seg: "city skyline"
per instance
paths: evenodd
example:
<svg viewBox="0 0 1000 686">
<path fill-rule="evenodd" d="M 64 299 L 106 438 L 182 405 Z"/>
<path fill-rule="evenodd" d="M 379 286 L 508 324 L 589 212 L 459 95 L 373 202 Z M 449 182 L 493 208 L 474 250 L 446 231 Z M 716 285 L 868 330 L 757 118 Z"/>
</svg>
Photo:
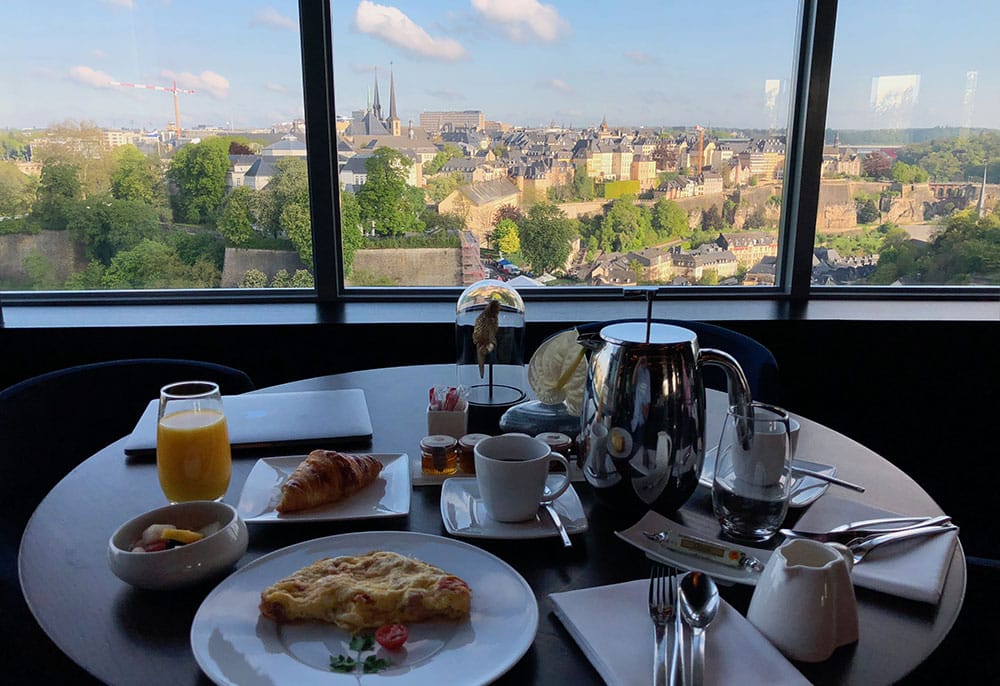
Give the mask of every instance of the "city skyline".
<svg viewBox="0 0 1000 686">
<path fill-rule="evenodd" d="M 442 2 L 334 1 L 333 18 L 335 96 L 340 117 L 366 106 L 377 67 L 382 105 L 387 107 L 390 64 L 394 75 L 400 119 L 418 124 L 420 111 L 481 109 L 487 118 L 519 126 L 563 125 L 578 128 L 595 126 L 605 117 L 611 127 L 697 125 L 720 128 L 785 128 L 799 3 L 794 0 L 721 3 L 717 13 L 692 0 L 630 2 L 614 18 L 598 11 L 600 3 L 526 0 L 458 0 Z M 14 32 L 5 42 L 0 127 L 45 127 L 68 120 L 91 121 L 108 128 L 161 128 L 174 120 L 171 94 L 110 85 L 124 82 L 193 89 L 197 94 L 179 96 L 182 127 L 211 126 L 254 129 L 303 117 L 297 2 L 292 1 L 195 3 L 189 0 L 91 0 L 59 3 L 58 22 L 36 22 L 30 30 Z M 1000 112 L 989 32 L 1000 17 L 1000 9 L 984 3 L 962 0 L 949 4 L 949 16 L 975 16 L 958 35 L 939 34 L 929 0 L 908 1 L 905 16 L 892 4 L 840 1 L 827 127 L 836 128 L 996 127 Z M 7 7 L 14 16 L 37 16 L 38 3 L 10 0 Z M 914 53 L 915 44 L 931 48 Z"/>
</svg>

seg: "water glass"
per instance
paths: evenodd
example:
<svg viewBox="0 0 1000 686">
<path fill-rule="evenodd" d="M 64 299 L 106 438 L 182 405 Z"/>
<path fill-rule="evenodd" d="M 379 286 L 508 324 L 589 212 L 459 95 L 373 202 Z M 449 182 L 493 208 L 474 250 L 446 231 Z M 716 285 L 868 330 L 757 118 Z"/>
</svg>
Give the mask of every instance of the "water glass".
<svg viewBox="0 0 1000 686">
<path fill-rule="evenodd" d="M 217 383 L 202 381 L 184 381 L 164 386 L 160 392 L 157 429 L 157 467 L 160 484 L 165 495 L 172 503 L 195 500 L 220 500 L 227 490 L 231 475 L 231 449 L 221 395 Z"/>
<path fill-rule="evenodd" d="M 712 490 L 713 508 L 725 537 L 744 542 L 762 542 L 772 537 L 780 527 L 787 512 L 792 475 L 791 470 L 790 420 L 787 412 L 780 408 L 753 401 L 748 407 L 730 407 L 725 419 L 716 458 Z"/>
</svg>

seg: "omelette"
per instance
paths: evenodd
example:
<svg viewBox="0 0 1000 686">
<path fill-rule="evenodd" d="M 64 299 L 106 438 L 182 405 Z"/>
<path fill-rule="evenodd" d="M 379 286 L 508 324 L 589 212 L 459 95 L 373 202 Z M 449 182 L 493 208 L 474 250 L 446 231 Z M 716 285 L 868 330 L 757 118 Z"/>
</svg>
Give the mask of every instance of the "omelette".
<svg viewBox="0 0 1000 686">
<path fill-rule="evenodd" d="M 259 609 L 262 615 L 279 623 L 303 620 L 314 620 L 332 623 L 352 634 L 388 624 L 408 624 L 430 620 L 461 620 L 470 614 L 471 590 L 465 581 L 427 563 L 387 551 L 373 551 L 363 555 L 322 558 L 270 586 L 262 592 Z"/>
</svg>

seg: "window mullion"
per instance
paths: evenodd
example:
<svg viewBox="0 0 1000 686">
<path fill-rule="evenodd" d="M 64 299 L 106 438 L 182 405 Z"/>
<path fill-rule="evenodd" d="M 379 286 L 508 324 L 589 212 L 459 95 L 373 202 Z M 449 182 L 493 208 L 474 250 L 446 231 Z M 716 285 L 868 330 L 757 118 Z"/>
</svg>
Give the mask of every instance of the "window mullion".
<svg viewBox="0 0 1000 686">
<path fill-rule="evenodd" d="M 804 0 L 801 13 L 796 79 L 785 184 L 785 210 L 782 223 L 781 268 L 783 288 L 793 301 L 804 302 L 809 296 L 815 236 L 827 107 L 837 7 L 837 0 Z"/>
</svg>

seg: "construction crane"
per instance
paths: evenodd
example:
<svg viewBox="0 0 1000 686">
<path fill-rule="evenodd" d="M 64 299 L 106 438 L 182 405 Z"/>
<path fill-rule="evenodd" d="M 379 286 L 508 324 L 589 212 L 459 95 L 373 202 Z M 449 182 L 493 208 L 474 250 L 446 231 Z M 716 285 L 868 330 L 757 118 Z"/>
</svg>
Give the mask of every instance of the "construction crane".
<svg viewBox="0 0 1000 686">
<path fill-rule="evenodd" d="M 173 97 L 176 133 L 179 141 L 182 136 L 178 95 L 180 93 L 194 95 L 197 91 L 188 89 L 182 89 L 177 87 L 176 80 L 174 80 L 172 87 L 157 86 L 124 82 L 110 82 L 111 85 L 116 86 L 153 90 L 172 93 Z"/>
</svg>

